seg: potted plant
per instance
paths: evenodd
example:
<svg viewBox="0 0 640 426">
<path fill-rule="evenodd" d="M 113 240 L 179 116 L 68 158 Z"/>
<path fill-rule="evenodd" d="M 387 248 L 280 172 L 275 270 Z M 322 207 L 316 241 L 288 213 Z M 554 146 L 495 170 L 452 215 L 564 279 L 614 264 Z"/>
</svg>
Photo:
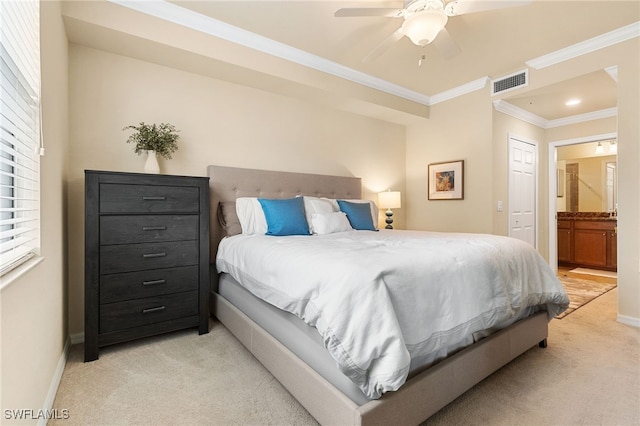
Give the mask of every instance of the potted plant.
<svg viewBox="0 0 640 426">
<path fill-rule="evenodd" d="M 125 127 L 123 130 L 127 130 L 132 129 L 136 131 L 127 138 L 127 143 L 133 143 L 135 153 L 139 155 L 143 152 L 147 154 L 147 160 L 145 164 L 145 172 L 152 173 L 159 173 L 159 166 L 157 160 L 157 154 L 166 159 L 171 159 L 171 156 L 178 148 L 177 142 L 179 138 L 178 131 L 173 125 L 167 123 L 155 124 L 147 124 L 141 121 L 138 126 L 130 125 Z"/>
</svg>

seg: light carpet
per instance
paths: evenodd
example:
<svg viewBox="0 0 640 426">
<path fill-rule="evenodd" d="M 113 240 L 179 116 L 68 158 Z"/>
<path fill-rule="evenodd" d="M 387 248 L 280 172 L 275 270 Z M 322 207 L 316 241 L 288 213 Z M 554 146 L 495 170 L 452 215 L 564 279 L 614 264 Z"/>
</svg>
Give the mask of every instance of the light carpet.
<svg viewBox="0 0 640 426">
<path fill-rule="evenodd" d="M 297 402 L 219 322 L 211 320 L 211 333 L 200 336 L 193 329 L 109 347 L 101 351 L 99 360 L 89 363 L 82 362 L 82 345 L 73 346 L 52 408 L 69 410 L 69 419 L 48 421 L 49 426 L 148 425 L 158 426 L 171 425 L 313 425 L 317 423 Z M 617 290 L 613 289 L 564 319 L 551 321 L 547 348 L 534 347 L 468 391 L 426 421 L 423 426 L 477 425 L 507 426 L 640 425 L 640 329 L 617 323 Z"/>
<path fill-rule="evenodd" d="M 556 316 L 556 318 L 561 319 L 598 297 L 616 287 L 617 285 L 614 283 L 601 282 L 585 278 L 580 278 L 564 275 L 560 275 L 559 278 L 565 289 L 570 299 L 570 304 L 567 310 Z"/>
</svg>

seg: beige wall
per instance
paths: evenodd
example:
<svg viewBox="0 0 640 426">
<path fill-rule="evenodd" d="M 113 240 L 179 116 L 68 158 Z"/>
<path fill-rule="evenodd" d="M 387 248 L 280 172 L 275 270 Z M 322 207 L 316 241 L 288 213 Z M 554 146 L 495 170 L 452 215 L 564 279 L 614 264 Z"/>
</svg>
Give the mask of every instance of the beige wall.
<svg viewBox="0 0 640 426">
<path fill-rule="evenodd" d="M 637 166 L 640 155 L 640 134 L 639 41 L 634 39 L 538 70 L 530 69 L 529 86 L 520 92 L 532 90 L 615 65 L 618 65 L 618 120 L 610 119 L 543 131 L 535 127 L 492 111 L 492 99 L 488 89 L 472 93 L 432 107 L 430 121 L 407 127 L 407 223 L 410 228 L 453 231 L 492 232 L 498 234 L 508 234 L 508 216 L 494 211 L 497 200 L 507 200 L 507 163 L 506 134 L 512 133 L 540 141 L 539 149 L 539 252 L 548 257 L 548 143 L 610 132 L 618 131 L 619 229 L 618 249 L 619 259 L 619 319 L 637 324 L 640 318 L 640 214 L 639 197 L 640 171 Z M 465 157 L 465 201 L 426 201 L 426 166 L 432 162 L 453 160 Z"/>
<path fill-rule="evenodd" d="M 553 128 L 546 130 L 546 140 L 550 143 L 554 142 L 567 141 L 575 139 L 582 139 L 594 136 L 607 134 L 616 132 L 618 123 L 617 117 L 611 117 L 591 121 Z"/>
<path fill-rule="evenodd" d="M 2 423 L 21 424 L 5 419 L 4 409 L 43 409 L 67 338 L 67 322 L 66 311 L 67 301 L 66 235 L 67 231 L 66 212 L 66 192 L 65 181 L 68 132 L 67 123 L 67 43 L 58 2 L 46 1 L 41 3 L 41 48 L 43 128 L 47 155 L 41 159 L 41 252 L 44 260 L 15 280 L 0 293 L 1 303 L 1 353 Z M 34 424 L 36 419 L 23 422 Z"/>
<path fill-rule="evenodd" d="M 494 110 L 493 115 L 493 164 L 498 165 L 506 165 L 501 167 L 493 167 L 493 203 L 491 207 L 493 212 L 493 234 L 508 235 L 508 170 L 506 166 L 508 162 L 508 138 L 510 134 L 518 137 L 537 142 L 538 148 L 538 196 L 537 249 L 547 260 L 549 255 L 549 236 L 548 229 L 549 225 L 548 210 L 556 208 L 549 204 L 548 190 L 549 186 L 548 163 L 548 143 L 616 132 L 616 118 L 601 119 L 554 128 L 545 129 Z M 498 212 L 496 208 L 498 201 L 503 201 L 503 212 Z"/>
<path fill-rule="evenodd" d="M 430 119 L 421 124 L 408 126 L 406 146 L 407 206 L 407 226 L 412 229 L 469 232 L 492 232 L 491 194 L 492 190 L 492 109 L 487 89 L 432 106 Z M 456 160 L 464 160 L 464 200 L 427 200 L 427 174 L 428 164 Z"/>
<path fill-rule="evenodd" d="M 78 45 L 72 44 L 70 48 L 70 109 L 71 129 L 69 163 L 69 222 L 75 224 L 68 234 L 70 254 L 69 324 L 71 335 L 83 332 L 83 299 L 84 295 L 83 260 L 83 171 L 87 169 L 139 172 L 143 170 L 144 157 L 135 156 L 132 146 L 125 142 L 129 133 L 121 131 L 124 126 L 142 121 L 149 123 L 170 122 L 182 131 L 179 149 L 169 161 L 160 159 L 162 172 L 170 174 L 205 175 L 208 164 L 362 177 L 365 198 L 376 200 L 377 192 L 389 189 L 405 191 L 405 130 L 402 126 L 347 113 L 274 94 Z M 399 228 L 404 227 L 404 208 L 395 211 L 394 222 Z"/>
<path fill-rule="evenodd" d="M 618 246 L 619 318 L 638 324 L 640 317 L 640 178 L 640 119 L 640 72 L 640 40 L 636 38 L 627 44 L 630 50 L 619 56 L 620 62 L 618 77 L 618 199 Z"/>
<path fill-rule="evenodd" d="M 547 216 L 543 213 L 547 210 L 546 188 L 548 179 L 546 175 L 547 153 L 544 129 L 494 110 L 492 118 L 493 130 L 493 164 L 493 191 L 492 196 L 493 202 L 491 206 L 493 222 L 493 233 L 500 235 L 509 235 L 508 218 L 509 204 L 508 169 L 507 165 L 509 157 L 508 147 L 509 135 L 536 143 L 538 148 L 537 187 L 537 201 L 539 214 L 537 220 L 537 234 L 536 238 L 538 251 L 546 257 L 548 253 Z M 498 201 L 503 201 L 503 212 L 497 212 L 497 206 Z"/>
</svg>

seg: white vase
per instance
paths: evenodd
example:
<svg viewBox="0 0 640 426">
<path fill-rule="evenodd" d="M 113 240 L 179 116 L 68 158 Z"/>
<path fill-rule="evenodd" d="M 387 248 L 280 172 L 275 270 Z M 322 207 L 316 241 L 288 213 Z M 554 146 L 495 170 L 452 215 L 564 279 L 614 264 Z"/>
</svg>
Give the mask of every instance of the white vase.
<svg viewBox="0 0 640 426">
<path fill-rule="evenodd" d="M 147 173 L 152 173 L 156 174 L 160 173 L 160 169 L 158 161 L 156 152 L 152 150 L 147 150 L 147 158 L 144 167 L 144 172 Z"/>
</svg>

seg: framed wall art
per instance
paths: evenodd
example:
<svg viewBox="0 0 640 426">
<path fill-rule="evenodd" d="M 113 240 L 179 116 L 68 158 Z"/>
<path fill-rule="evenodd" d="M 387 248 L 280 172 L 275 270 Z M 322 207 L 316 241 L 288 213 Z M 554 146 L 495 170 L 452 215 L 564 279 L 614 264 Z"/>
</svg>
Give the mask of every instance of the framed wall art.
<svg viewBox="0 0 640 426">
<path fill-rule="evenodd" d="M 457 160 L 448 162 L 432 163 L 428 165 L 428 200 L 464 200 L 464 160 Z"/>
</svg>

